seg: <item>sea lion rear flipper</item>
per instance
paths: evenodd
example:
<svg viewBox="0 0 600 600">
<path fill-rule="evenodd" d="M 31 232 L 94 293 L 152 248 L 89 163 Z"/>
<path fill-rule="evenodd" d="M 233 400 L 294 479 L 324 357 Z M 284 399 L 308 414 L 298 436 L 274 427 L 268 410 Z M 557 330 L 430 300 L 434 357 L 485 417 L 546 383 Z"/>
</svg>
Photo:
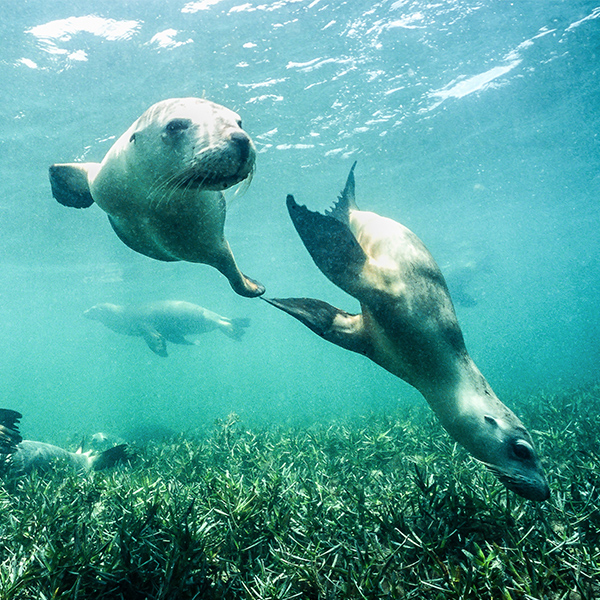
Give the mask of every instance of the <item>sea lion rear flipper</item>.
<svg viewBox="0 0 600 600">
<path fill-rule="evenodd" d="M 369 356 L 370 344 L 364 333 L 362 315 L 347 313 L 321 300 L 309 298 L 289 298 L 285 299 L 271 298 L 263 298 L 265 301 L 296 318 L 319 336 L 343 348 Z"/>
<path fill-rule="evenodd" d="M 347 225 L 349 224 L 349 214 L 350 210 L 358 210 L 355 200 L 355 185 L 354 170 L 357 164 L 355 160 L 352 166 L 347 179 L 344 189 L 331 209 L 325 211 L 326 214 L 333 217 Z"/>
<path fill-rule="evenodd" d="M 346 223 L 331 215 L 325 215 L 309 210 L 304 206 L 297 205 L 292 195 L 288 195 L 286 202 L 291 219 L 299 235 L 318 268 L 336 285 L 352 295 L 354 288 L 353 283 L 360 275 L 367 260 L 367 256 Z"/>
<path fill-rule="evenodd" d="M 17 432 L 19 431 L 18 426 L 19 422 L 22 417 L 22 414 L 16 411 L 9 409 L 0 409 L 0 425 L 2 425 Z"/>
<path fill-rule="evenodd" d="M 155 328 L 147 324 L 140 324 L 139 329 L 139 333 L 144 339 L 151 350 L 162 357 L 167 357 L 168 355 L 166 347 L 166 340 Z"/>
<path fill-rule="evenodd" d="M 94 203 L 89 186 L 89 167 L 94 166 L 100 167 L 98 163 L 73 163 L 71 164 L 58 164 L 52 165 L 49 169 L 49 175 L 53 197 L 61 204 L 68 207 L 81 208 L 86 208 L 90 206 Z"/>
<path fill-rule="evenodd" d="M 250 325 L 250 318 L 231 318 L 227 324 L 221 327 L 221 331 L 230 338 L 240 342 L 245 333 L 245 329 Z"/>
<path fill-rule="evenodd" d="M 14 452 L 18 444 L 22 441 L 22 437 L 19 431 L 18 424 L 23 415 L 16 411 L 8 409 L 0 409 L 0 454 L 10 454 Z"/>
</svg>

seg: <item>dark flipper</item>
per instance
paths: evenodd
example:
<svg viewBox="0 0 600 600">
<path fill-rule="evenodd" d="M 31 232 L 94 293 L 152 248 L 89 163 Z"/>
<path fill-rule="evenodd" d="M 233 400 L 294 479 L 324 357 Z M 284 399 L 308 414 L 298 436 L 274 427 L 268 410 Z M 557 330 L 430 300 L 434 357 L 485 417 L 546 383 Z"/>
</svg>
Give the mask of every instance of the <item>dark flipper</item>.
<svg viewBox="0 0 600 600">
<path fill-rule="evenodd" d="M 294 298 L 280 299 L 262 297 L 265 301 L 296 318 L 319 336 L 343 348 L 365 355 L 369 356 L 370 343 L 364 334 L 362 316 L 347 313 L 323 301 L 310 298 Z"/>
<path fill-rule="evenodd" d="M 104 451 L 92 459 L 92 469 L 96 471 L 112 467 L 120 462 L 128 461 L 129 457 L 127 451 L 127 444 L 121 444 Z"/>
<path fill-rule="evenodd" d="M 337 286 L 351 294 L 353 290 L 353 282 L 360 274 L 367 259 L 366 255 L 348 226 L 333 216 L 317 213 L 297 204 L 292 195 L 287 195 L 287 207 L 294 225 L 305 246 L 319 269 Z"/>
<path fill-rule="evenodd" d="M 242 296 L 252 298 L 260 296 L 265 293 L 265 287 L 258 281 L 246 276 L 247 275 L 242 274 L 244 284 L 242 288 L 230 279 L 230 284 L 236 293 Z"/>
<path fill-rule="evenodd" d="M 60 164 L 52 165 L 49 169 L 49 175 L 53 197 L 61 204 L 68 207 L 81 208 L 86 208 L 92 205 L 94 202 L 90 192 L 88 178 L 88 172 L 86 166 L 75 164 Z"/>
<path fill-rule="evenodd" d="M 355 201 L 355 187 L 354 170 L 356 166 L 356 162 L 354 162 L 349 173 L 344 190 L 343 191 L 331 209 L 325 211 L 327 215 L 331 216 L 343 223 L 347 225 L 349 224 L 349 214 L 350 210 L 358 210 Z"/>
<path fill-rule="evenodd" d="M 241 341 L 242 337 L 247 332 L 245 331 L 250 325 L 250 318 L 231 318 L 232 330 L 229 332 L 225 332 L 228 336 L 237 341 Z"/>
<path fill-rule="evenodd" d="M 19 431 L 18 426 L 19 422 L 22 417 L 22 414 L 16 411 L 9 409 L 0 409 L 0 425 L 2 425 L 17 432 Z"/>
<path fill-rule="evenodd" d="M 17 445 L 22 441 L 22 437 L 20 434 L 18 425 L 21 418 L 22 418 L 22 414 L 16 411 L 8 409 L 0 409 L 0 454 L 10 454 L 15 451 Z"/>
<path fill-rule="evenodd" d="M 253 298 L 264 294 L 265 290 L 264 286 L 259 282 L 246 276 L 239 270 L 228 242 L 223 239 L 223 244 L 207 263 L 213 266 L 227 278 L 233 290 L 238 294 L 244 297 Z"/>
<path fill-rule="evenodd" d="M 220 324 L 220 331 L 227 336 L 232 339 L 236 341 L 241 341 L 243 336 L 246 332 L 246 328 L 250 326 L 250 318 L 234 318 L 229 320 L 228 324 Z"/>
<path fill-rule="evenodd" d="M 163 334 L 166 340 L 172 343 L 180 345 L 198 345 L 193 342 L 185 338 L 183 334 L 171 331 L 167 334 Z"/>
<path fill-rule="evenodd" d="M 149 325 L 146 324 L 140 325 L 139 332 L 144 339 L 151 350 L 162 357 L 167 357 L 168 355 L 166 347 L 166 340 L 157 330 Z"/>
</svg>

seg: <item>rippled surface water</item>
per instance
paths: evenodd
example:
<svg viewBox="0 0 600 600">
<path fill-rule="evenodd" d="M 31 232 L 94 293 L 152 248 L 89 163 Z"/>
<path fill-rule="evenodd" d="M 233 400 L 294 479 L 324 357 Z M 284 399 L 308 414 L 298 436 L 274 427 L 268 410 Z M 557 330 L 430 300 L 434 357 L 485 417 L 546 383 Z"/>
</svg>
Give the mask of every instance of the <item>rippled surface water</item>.
<svg viewBox="0 0 600 600">
<path fill-rule="evenodd" d="M 2 23 L 0 141 L 0 389 L 3 405 L 24 412 L 23 431 L 47 442 L 100 429 L 124 432 L 141 424 L 177 430 L 202 426 L 233 411 L 250 421 L 300 422 L 394 410 L 399 402 L 422 402 L 408 386 L 368 361 L 324 342 L 295 321 L 262 302 L 236 297 L 223 277 L 205 265 L 159 263 L 133 253 L 117 239 L 99 207 L 78 211 L 61 207 L 51 197 L 46 168 L 54 162 L 99 161 L 117 137 L 152 103 L 173 96 L 203 96 L 238 110 L 259 151 L 254 179 L 245 194 L 230 199 L 226 233 L 242 270 L 265 284 L 269 296 L 315 296 L 349 311 L 359 310 L 356 301 L 339 291 L 316 269 L 289 221 L 284 202 L 287 192 L 316 210 L 329 206 L 342 188 L 351 163 L 357 159 L 357 199 L 359 206 L 399 220 L 420 235 L 447 275 L 470 352 L 499 395 L 506 402 L 541 390 L 566 388 L 597 380 L 599 249 L 600 6 L 586 1 L 442 1 L 335 2 L 295 0 L 245 3 L 234 0 L 115 2 L 25 2 L 13 2 Z M 251 317 L 251 328 L 241 344 L 214 333 L 204 335 L 200 347 L 172 347 L 168 360 L 152 354 L 141 339 L 126 338 L 82 317 L 82 311 L 99 302 L 123 303 L 163 299 L 185 299 L 230 317 Z"/>
</svg>

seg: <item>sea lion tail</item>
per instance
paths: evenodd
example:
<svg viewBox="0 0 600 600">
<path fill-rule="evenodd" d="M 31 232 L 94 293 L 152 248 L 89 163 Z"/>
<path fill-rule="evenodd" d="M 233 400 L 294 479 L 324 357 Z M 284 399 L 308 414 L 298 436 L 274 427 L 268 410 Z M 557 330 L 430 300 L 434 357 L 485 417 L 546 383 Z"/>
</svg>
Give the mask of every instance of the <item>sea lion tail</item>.
<svg viewBox="0 0 600 600">
<path fill-rule="evenodd" d="M 98 455 L 92 456 L 90 460 L 92 469 L 97 471 L 112 467 L 121 462 L 124 462 L 130 459 L 127 449 L 127 444 L 120 444 L 102 452 Z"/>
<path fill-rule="evenodd" d="M 237 341 L 241 341 L 242 337 L 246 333 L 245 329 L 249 327 L 250 323 L 250 318 L 233 318 L 235 319 L 230 319 L 230 321 L 227 325 L 222 327 L 222 331 L 229 337 Z"/>
</svg>

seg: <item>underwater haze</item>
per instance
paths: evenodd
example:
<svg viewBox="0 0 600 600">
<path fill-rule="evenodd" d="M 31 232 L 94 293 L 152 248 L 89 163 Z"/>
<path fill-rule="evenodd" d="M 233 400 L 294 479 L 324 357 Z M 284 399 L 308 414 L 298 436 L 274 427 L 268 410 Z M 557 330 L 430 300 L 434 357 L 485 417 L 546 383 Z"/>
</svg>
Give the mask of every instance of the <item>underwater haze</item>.
<svg viewBox="0 0 600 600">
<path fill-rule="evenodd" d="M 569 0 L 450 0 L 432 3 L 418 1 L 234 0 L 57 1 L 9 0 L 1 30 L 0 241 L 0 405 L 22 412 L 25 437 L 55 442 L 100 430 L 124 436 L 143 428 L 151 433 L 202 428 L 233 412 L 250 422 L 287 424 L 393 411 L 401 403 L 425 403 L 413 389 L 365 358 L 325 342 L 289 316 L 258 300 L 238 297 L 221 274 L 207 265 L 158 262 L 133 252 L 116 237 L 102 209 L 68 210 L 52 199 L 47 168 L 57 162 L 100 161 L 117 138 L 153 103 L 171 97 L 202 96 L 238 111 L 258 150 L 255 176 L 245 193 L 228 192 L 227 236 L 241 270 L 265 285 L 269 297 L 314 296 L 350 312 L 359 312 L 358 303 L 331 284 L 315 266 L 294 229 L 285 206 L 286 193 L 313 209 L 324 210 L 336 199 L 355 160 L 358 206 L 404 223 L 424 241 L 446 275 L 470 354 L 501 399 L 509 405 L 541 390 L 559 391 L 598 381 L 600 282 L 600 2 Z M 155 356 L 140 338 L 125 337 L 83 317 L 83 311 L 100 302 L 123 304 L 170 299 L 192 302 L 231 318 L 250 317 L 251 324 L 241 343 L 214 332 L 202 335 L 198 346 L 169 346 L 169 358 Z"/>
</svg>

